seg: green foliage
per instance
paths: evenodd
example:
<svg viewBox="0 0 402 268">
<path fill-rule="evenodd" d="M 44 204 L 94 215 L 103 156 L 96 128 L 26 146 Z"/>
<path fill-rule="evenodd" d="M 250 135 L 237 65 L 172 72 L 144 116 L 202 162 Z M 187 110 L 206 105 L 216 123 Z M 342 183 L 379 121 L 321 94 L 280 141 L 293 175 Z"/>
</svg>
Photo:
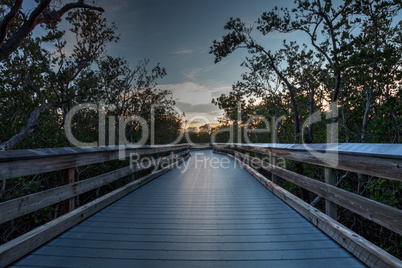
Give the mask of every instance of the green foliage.
<svg viewBox="0 0 402 268">
<path fill-rule="evenodd" d="M 241 125 L 241 134 L 247 129 L 266 127 L 264 123 L 248 120 L 258 115 L 271 121 L 282 117 L 270 131 L 270 135 L 249 135 L 251 142 L 267 143 L 271 142 L 288 143 L 326 143 L 330 136 L 327 130 L 333 120 L 338 123 L 338 140 L 342 143 L 401 143 L 402 103 L 401 87 L 402 83 L 402 37 L 402 22 L 397 20 L 402 6 L 400 1 L 328 1 L 307 0 L 295 2 L 295 9 L 275 8 L 262 14 L 253 27 L 248 28 L 239 18 L 235 19 L 231 18 L 225 26 L 229 33 L 219 41 L 214 41 L 210 51 L 215 57 L 216 63 L 236 50 L 246 48 L 250 55 L 242 64 L 247 70 L 238 82 L 234 83 L 232 91 L 212 101 L 225 111 L 226 125 Z M 348 174 L 338 171 L 337 175 L 341 188 L 397 208 L 402 208 L 401 196 L 402 184 L 398 182 L 356 174 Z M 341 210 L 340 215 L 342 223 L 367 237 L 373 238 L 374 242 L 400 257 L 400 236 L 390 231 L 386 231 L 374 224 L 345 210 Z M 259 45 L 253 37 L 255 29 L 267 37 L 275 32 L 288 33 L 299 31 L 305 33 L 310 40 L 308 44 L 284 41 L 283 48 L 277 51 L 271 51 Z M 296 163 L 286 167 L 313 178 L 323 181 L 323 170 L 306 164 L 303 168 Z M 306 200 L 307 195 L 293 184 L 285 182 L 282 186 Z M 331 109 L 330 102 L 337 100 L 338 113 L 337 118 L 330 113 Z"/>
<path fill-rule="evenodd" d="M 110 44 L 119 40 L 115 25 L 108 23 L 101 13 L 88 9 L 75 9 L 66 14 L 66 21 L 70 24 L 69 29 L 61 29 L 58 24 L 59 19 L 55 19 L 43 24 L 43 36 L 34 38 L 31 33 L 12 54 L 0 63 L 0 147 L 22 133 L 26 134 L 24 138 L 12 145 L 11 149 L 49 148 L 71 146 L 65 135 L 65 122 L 68 112 L 78 104 L 91 103 L 105 109 L 106 126 L 116 127 L 115 137 L 117 137 L 119 117 L 123 120 L 133 116 L 140 116 L 151 127 L 152 116 L 154 117 L 155 143 L 162 144 L 171 142 L 179 136 L 181 125 L 181 116 L 173 108 L 174 103 L 171 92 L 157 88 L 157 81 L 166 75 L 166 70 L 158 64 L 152 67 L 147 59 L 139 60 L 135 65 L 131 65 L 123 58 L 114 58 L 107 54 L 107 48 Z M 6 180 L 5 190 L 0 192 L 0 202 L 6 201 L 56 187 L 64 184 L 64 175 L 60 171 Z M 0 226 L 1 243 L 8 241 L 53 219 L 63 213 L 63 203 L 37 211 Z M 99 140 L 99 113 L 89 109 L 82 109 L 72 117 L 72 132 L 75 138 L 82 142 L 93 142 Z M 75 169 L 78 180 L 90 178 L 128 165 L 128 161 L 114 161 Z M 115 182 L 80 196 L 79 200 L 82 205 L 131 181 L 133 176 Z M 142 131 L 137 122 L 129 122 L 126 128 L 126 138 L 131 142 L 137 141 Z M 21 10 L 9 26 L 8 33 L 14 34 L 24 21 L 26 15 Z M 0 18 L 3 18 L 13 1 L 4 1 L 0 7 Z M 139 177 L 151 171 L 147 170 L 135 175 Z M 109 131 L 106 131 L 106 141 L 109 141 Z M 112 146 L 118 141 L 111 141 Z M 32 119 L 36 113 L 37 118 Z M 151 143 L 149 138 L 146 143 Z"/>
<path fill-rule="evenodd" d="M 156 81 L 166 75 L 166 70 L 158 64 L 150 69 L 148 59 L 141 60 L 132 68 L 125 59 L 108 56 L 106 48 L 112 42 L 117 42 L 119 38 L 115 33 L 116 26 L 108 23 L 101 13 L 86 9 L 80 9 L 69 12 L 66 18 L 70 25 L 69 34 L 75 36 L 76 43 L 65 38 L 66 31 L 58 28 L 55 22 L 45 24 L 46 34 L 40 38 L 29 36 L 15 52 L 0 65 L 0 141 L 5 142 L 25 129 L 32 113 L 42 106 L 48 105 L 40 114 L 38 120 L 29 126 L 34 131 L 13 148 L 35 148 L 69 146 L 64 130 L 65 119 L 71 108 L 81 103 L 105 104 L 107 108 L 107 116 L 123 117 L 140 116 L 151 126 L 151 108 L 156 104 L 155 115 L 156 143 L 169 143 L 179 134 L 181 116 L 171 107 L 174 103 L 171 92 L 157 89 Z M 73 119 L 73 135 L 82 142 L 96 141 L 98 137 L 98 115 L 91 111 L 81 110 Z M 127 139 L 131 142 L 135 142 L 141 134 L 141 129 L 132 121 L 127 127 Z M 166 130 L 166 135 L 161 135 L 161 129 Z M 15 23 L 20 22 L 23 18 L 16 18 Z M 16 25 L 9 30 L 15 29 Z"/>
<path fill-rule="evenodd" d="M 369 197 L 374 200 L 381 202 L 394 207 L 400 208 L 402 204 L 402 197 L 401 193 L 402 191 L 402 187 L 401 183 L 389 181 L 389 180 L 378 178 L 369 181 L 367 189 L 369 193 Z"/>
</svg>

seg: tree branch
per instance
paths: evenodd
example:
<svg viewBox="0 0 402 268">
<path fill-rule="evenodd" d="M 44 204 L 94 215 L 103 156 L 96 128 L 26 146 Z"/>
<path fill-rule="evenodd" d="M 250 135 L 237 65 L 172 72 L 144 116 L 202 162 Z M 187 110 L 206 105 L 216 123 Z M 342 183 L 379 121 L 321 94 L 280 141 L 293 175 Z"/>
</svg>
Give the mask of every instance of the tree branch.
<svg viewBox="0 0 402 268">
<path fill-rule="evenodd" d="M 4 18 L 0 25 L 0 46 L 2 45 L 5 39 L 9 25 L 11 22 L 17 15 L 22 6 L 22 4 L 23 0 L 17 0 L 14 5 L 11 9 L 10 11 Z"/>
<path fill-rule="evenodd" d="M 374 44 L 374 55 L 372 67 L 372 75 L 369 88 L 368 87 L 367 94 L 367 99 L 366 104 L 362 125 L 361 142 L 364 143 L 366 138 L 365 133 L 366 135 L 367 122 L 368 114 L 370 110 L 371 105 L 371 101 L 374 88 L 374 84 L 376 76 L 377 65 L 378 43 L 378 21 L 376 16 L 372 12 L 374 18 L 373 19 L 374 33 L 375 37 Z"/>
<path fill-rule="evenodd" d="M 37 93 L 39 98 L 40 98 L 40 103 L 43 104 L 45 103 L 44 95 L 42 93 L 39 89 L 30 82 L 30 77 L 28 74 L 25 78 L 25 82 L 28 87 Z"/>
<path fill-rule="evenodd" d="M 12 149 L 22 141 L 33 132 L 37 125 L 37 122 L 41 114 L 49 108 L 55 106 L 55 103 L 43 103 L 31 113 L 26 125 L 19 133 L 15 135 L 7 141 L 1 144 L 0 145 L 0 151 Z"/>
<path fill-rule="evenodd" d="M 34 10 L 29 17 L 12 37 L 3 44 L 0 48 L 0 62 L 7 58 L 10 54 L 16 50 L 36 26 L 38 17 L 47 9 L 51 1 L 52 0 L 42 0 L 39 4 Z"/>
<path fill-rule="evenodd" d="M 299 115 L 296 101 L 295 96 L 295 90 L 294 86 L 290 83 L 283 73 L 279 70 L 275 64 L 274 59 L 271 54 L 262 47 L 260 45 L 256 45 L 253 40 L 251 45 L 250 43 L 250 46 L 254 45 L 255 48 L 266 55 L 267 56 L 269 60 L 269 64 L 274 71 L 278 76 L 286 85 L 289 91 L 290 96 L 293 109 L 294 113 L 294 135 L 295 143 L 298 143 L 299 136 L 300 132 Z M 250 36 L 249 38 L 252 40 Z"/>
<path fill-rule="evenodd" d="M 316 22 L 316 25 L 312 34 L 311 35 L 308 31 L 307 33 L 311 38 L 311 42 L 314 47 L 325 57 L 331 66 L 332 69 L 335 70 L 335 66 L 332 60 L 327 53 L 316 44 L 316 40 L 315 38 L 317 30 L 323 19 L 322 16 L 317 24 Z"/>
<path fill-rule="evenodd" d="M 85 4 L 83 0 L 79 0 L 79 1 L 75 3 L 71 3 L 67 4 L 57 11 L 50 12 L 46 12 L 52 0 L 42 0 L 39 4 L 30 15 L 28 19 L 22 25 L 13 36 L 3 44 L 1 44 L 0 49 L 0 62 L 4 60 L 10 56 L 22 43 L 30 33 L 34 30 L 37 25 L 42 23 L 46 23 L 61 17 L 70 10 L 77 8 L 84 8 L 104 12 L 104 8 L 92 6 Z M 1 25 L 3 26 L 4 19 Z M 7 27 L 9 24 L 7 22 Z"/>
<path fill-rule="evenodd" d="M 310 83 L 310 89 L 309 112 L 309 140 L 305 143 L 312 143 L 314 139 L 313 126 L 313 122 L 314 104 L 314 93 L 315 95 L 314 85 L 311 81 Z"/>
<path fill-rule="evenodd" d="M 15 135 L 6 142 L 0 144 L 0 151 L 4 150 L 8 150 L 13 148 L 21 142 L 33 132 L 37 125 L 39 118 L 43 112 L 52 107 L 57 107 L 61 104 L 54 102 L 50 102 L 46 103 L 44 96 L 37 87 L 30 82 L 29 76 L 25 76 L 25 81 L 28 87 L 37 93 L 37 94 L 40 99 L 41 105 L 31 112 L 30 116 L 25 126 L 19 133 Z"/>
<path fill-rule="evenodd" d="M 317 196 L 310 204 L 311 206 L 316 207 L 318 204 L 323 198 L 321 196 Z M 336 184 L 335 187 L 338 187 L 343 180 L 349 173 L 348 170 L 339 180 Z"/>
<path fill-rule="evenodd" d="M 97 7 L 85 4 L 84 1 L 81 0 L 75 3 L 71 3 L 67 4 L 60 9 L 61 10 L 45 13 L 43 13 L 38 20 L 38 24 L 41 23 L 46 23 L 58 18 L 62 17 L 65 13 L 73 9 L 79 8 L 83 8 L 87 9 L 94 10 L 101 12 L 102 12 L 106 11 L 101 7 Z"/>
</svg>

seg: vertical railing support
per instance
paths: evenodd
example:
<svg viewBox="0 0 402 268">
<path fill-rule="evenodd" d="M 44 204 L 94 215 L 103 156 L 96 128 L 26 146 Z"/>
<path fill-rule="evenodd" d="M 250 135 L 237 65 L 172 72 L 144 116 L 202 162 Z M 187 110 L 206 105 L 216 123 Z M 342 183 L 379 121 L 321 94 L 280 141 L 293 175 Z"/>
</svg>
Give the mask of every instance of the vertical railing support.
<svg viewBox="0 0 402 268">
<path fill-rule="evenodd" d="M 275 156 L 272 156 L 271 160 L 273 167 L 272 169 L 275 169 L 276 168 L 277 160 Z M 272 182 L 276 184 L 278 183 L 278 179 L 277 175 L 276 175 L 272 172 L 271 171 L 272 176 L 271 181 L 272 179 Z"/>
<path fill-rule="evenodd" d="M 1 190 L 2 192 L 5 191 L 6 185 L 6 179 L 3 179 L 1 182 Z"/>
<path fill-rule="evenodd" d="M 332 218 L 336 220 L 337 218 L 337 205 L 334 203 L 328 200 L 325 200 L 325 204 L 326 214 Z M 332 185 L 336 185 L 337 180 L 336 178 L 335 171 L 334 169 L 325 167 L 325 183 Z"/>
<path fill-rule="evenodd" d="M 277 126 L 277 122 L 276 117 L 275 115 L 272 119 L 272 135 L 271 142 L 274 146 L 277 142 L 277 130 L 278 132 Z M 270 155 L 273 167 L 273 169 L 275 169 L 277 164 L 277 159 L 274 155 L 273 156 L 271 151 Z M 271 180 L 272 180 L 273 183 L 278 184 L 278 176 L 271 172 L 272 176 Z"/>
<path fill-rule="evenodd" d="M 64 182 L 65 185 L 70 184 L 75 182 L 75 168 L 71 168 L 63 170 Z M 75 196 L 64 201 L 64 214 L 69 212 L 75 209 Z"/>
</svg>

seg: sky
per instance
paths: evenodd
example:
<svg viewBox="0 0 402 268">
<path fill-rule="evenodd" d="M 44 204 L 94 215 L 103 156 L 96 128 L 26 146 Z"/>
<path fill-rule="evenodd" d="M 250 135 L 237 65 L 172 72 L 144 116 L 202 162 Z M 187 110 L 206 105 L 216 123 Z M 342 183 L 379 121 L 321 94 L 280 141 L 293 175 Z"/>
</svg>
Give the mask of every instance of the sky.
<svg viewBox="0 0 402 268">
<path fill-rule="evenodd" d="M 166 69 L 168 75 L 157 81 L 159 89 L 166 89 L 171 91 L 179 112 L 185 112 L 187 120 L 200 123 L 217 122 L 217 118 L 223 115 L 223 111 L 211 103 L 212 98 L 216 98 L 223 94 L 229 93 L 234 83 L 241 79 L 241 74 L 248 70 L 243 67 L 239 66 L 248 54 L 246 50 L 239 50 L 225 58 L 217 64 L 214 63 L 214 55 L 209 53 L 213 40 L 219 40 L 228 32 L 223 29 L 230 17 L 239 18 L 250 27 L 264 12 L 272 10 L 275 6 L 293 8 L 294 0 L 155 0 L 96 0 L 96 5 L 105 8 L 104 15 L 110 23 L 114 21 L 118 28 L 117 32 L 120 36 L 119 42 L 111 44 L 108 48 L 108 55 L 125 58 L 133 68 L 138 61 L 145 58 L 150 60 L 150 68 L 159 64 Z M 258 31 L 254 30 L 253 35 L 262 46 L 269 50 L 275 51 L 283 47 L 283 39 L 300 43 L 310 43 L 305 33 L 297 32 L 287 34 L 271 33 L 267 36 L 258 35 Z M 31 8 L 35 5 L 34 0 L 23 2 Z M 400 14 L 395 20 L 402 18 Z"/>
<path fill-rule="evenodd" d="M 98 0 L 97 4 L 105 9 L 104 15 L 108 20 L 116 23 L 120 37 L 119 42 L 108 47 L 108 54 L 125 58 L 133 67 L 139 59 L 150 58 L 150 67 L 160 63 L 166 70 L 168 75 L 158 81 L 159 88 L 171 90 L 178 109 L 186 114 L 186 120 L 204 121 L 216 122 L 217 118 L 223 115 L 223 111 L 211 103 L 212 98 L 218 97 L 222 94 L 230 92 L 233 83 L 241 79 L 241 74 L 247 70 L 240 65 L 247 55 L 246 50 L 238 51 L 214 65 L 214 56 L 208 53 L 213 40 L 220 40 L 226 33 L 224 26 L 230 17 L 240 17 L 247 25 L 251 25 L 266 11 L 270 11 L 275 5 L 282 6 L 284 2 L 291 5 L 293 1 L 284 1 L 250 0 L 246 1 L 228 0 L 131 0 Z M 280 34 L 275 34 L 270 37 L 264 38 L 265 45 L 270 49 L 275 50 L 281 47 L 284 36 Z M 292 34 L 285 37 L 290 38 Z"/>
<path fill-rule="evenodd" d="M 134 68 L 139 60 L 146 58 L 150 60 L 149 67 L 159 64 L 166 69 L 168 75 L 158 80 L 158 88 L 170 90 L 176 103 L 177 111 L 185 113 L 185 119 L 196 125 L 213 122 L 217 122 L 218 117 L 223 116 L 223 111 L 210 102 L 213 99 L 230 92 L 233 84 L 241 79 L 241 74 L 247 71 L 241 64 L 248 55 L 246 49 L 238 50 L 218 63 L 214 63 L 214 55 L 208 53 L 214 40 L 219 41 L 228 31 L 224 30 L 224 26 L 231 17 L 241 19 L 248 26 L 252 26 L 265 11 L 269 11 L 275 7 L 294 7 L 294 0 L 161 0 L 96 0 L 95 5 L 105 8 L 103 15 L 109 23 L 114 22 L 117 27 L 117 32 L 120 36 L 119 42 L 110 44 L 107 50 L 107 54 L 116 57 L 123 57 Z M 272 33 L 268 36 L 261 36 L 256 29 L 252 36 L 267 49 L 274 51 L 283 47 L 283 39 L 290 41 L 296 40 L 308 43 L 307 37 L 301 33 L 282 34 L 278 33 Z M 31 0 L 23 2 L 25 9 L 32 10 L 37 4 Z M 44 33 L 38 26 L 34 31 L 34 35 L 40 35 Z M 69 26 L 64 20 L 59 26 L 67 30 Z M 75 38 L 71 35 L 66 34 L 66 38 Z M 65 3 L 73 0 L 66 0 Z"/>
</svg>

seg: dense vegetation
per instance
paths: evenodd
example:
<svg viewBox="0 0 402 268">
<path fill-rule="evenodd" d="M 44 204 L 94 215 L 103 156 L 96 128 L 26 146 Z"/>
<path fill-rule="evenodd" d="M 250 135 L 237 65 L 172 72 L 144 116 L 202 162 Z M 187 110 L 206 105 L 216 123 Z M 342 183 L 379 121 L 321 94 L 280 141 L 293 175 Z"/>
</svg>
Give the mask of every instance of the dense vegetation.
<svg viewBox="0 0 402 268">
<path fill-rule="evenodd" d="M 166 70 L 158 64 L 152 67 L 148 59 L 141 59 L 136 63 L 129 63 L 123 58 L 113 57 L 108 54 L 107 48 L 111 43 L 118 42 L 117 27 L 103 17 L 103 8 L 86 4 L 82 1 L 57 1 L 45 0 L 32 2 L 33 7 L 22 7 L 23 0 L 11 1 L 2 1 L 0 11 L 0 150 L 62 147 L 75 145 L 66 135 L 69 126 L 75 139 L 87 145 L 114 145 L 122 142 L 149 144 L 151 140 L 141 140 L 142 129 L 141 124 L 151 127 L 151 117 L 155 118 L 154 123 L 154 143 L 160 144 L 172 142 L 178 135 L 181 125 L 181 116 L 172 107 L 174 103 L 171 92 L 158 89 L 156 81 L 166 76 Z M 62 185 L 64 181 L 62 172 L 53 172 L 34 176 L 2 180 L 0 186 L 0 202 L 42 191 Z M 63 214 L 62 203 L 35 212 L 0 226 L 0 244 L 8 241 L 38 226 Z M 77 180 L 83 180 L 128 165 L 128 161 L 112 161 L 112 162 L 76 168 L 75 173 Z M 75 201 L 82 205 L 128 182 L 134 178 L 130 177 L 82 195 Z M 72 119 L 68 113 L 79 107 Z M 119 126 L 124 126 L 124 135 L 120 135 Z M 84 109 L 80 109 L 78 104 L 90 104 Z M 147 174 L 141 171 L 136 177 Z M 66 20 L 61 23 L 62 16 Z"/>
<path fill-rule="evenodd" d="M 186 142 L 186 135 L 193 142 L 207 143 L 212 140 L 217 142 L 290 143 L 321 143 L 330 142 L 353 143 L 402 143 L 402 109 L 402 21 L 398 20 L 402 6 L 399 0 L 346 0 L 333 5 L 331 1 L 307 0 L 295 2 L 295 9 L 277 8 L 263 13 L 252 26 L 248 26 L 239 18 L 231 18 L 224 27 L 229 33 L 213 43 L 210 51 L 217 63 L 238 49 L 246 49 L 249 55 L 242 64 L 246 70 L 239 81 L 234 84 L 231 92 L 211 101 L 226 113 L 218 127 L 203 126 L 199 130 L 189 129 L 181 142 Z M 142 124 L 150 126 L 154 118 L 154 143 L 161 144 L 173 142 L 181 130 L 181 117 L 172 107 L 174 103 L 171 93 L 157 89 L 157 80 L 166 76 L 166 70 L 158 64 L 152 67 L 146 58 L 134 63 L 108 55 L 107 46 L 119 40 L 115 26 L 102 16 L 103 8 L 87 5 L 83 1 L 67 4 L 59 0 L 57 4 L 50 0 L 36 1 L 37 5 L 27 14 L 22 8 L 22 1 L 4 0 L 0 8 L 0 150 L 72 146 L 71 141 L 66 136 L 65 126 L 70 111 L 79 104 L 93 103 L 92 109 L 82 109 L 72 119 L 72 133 L 78 140 L 95 145 L 117 144 L 120 138 L 117 126 L 126 125 L 124 136 L 131 143 L 141 142 L 149 144 L 151 139 L 141 141 Z M 398 208 L 402 208 L 401 183 L 363 175 L 337 172 L 338 187 Z M 402 245 L 401 237 L 345 210 L 340 210 L 339 221 L 400 258 Z M 7 180 L 1 193 L 0 202 L 57 186 L 63 183 L 62 175 L 57 172 Z M 52 206 L 0 227 L 0 242 L 7 241 L 61 214 L 60 206 Z M 285 33 L 302 32 L 311 42 L 304 44 L 294 41 L 284 41 L 282 49 L 272 51 L 262 43 L 276 32 Z M 76 169 L 77 177 L 82 180 L 119 167 L 125 163 L 117 162 Z M 289 162 L 287 167 L 315 179 L 324 180 L 321 168 Z M 315 196 L 283 181 L 283 186 L 308 202 L 314 202 Z M 80 197 L 81 205 L 113 187 L 88 193 Z M 67 30 L 59 25 L 63 15 L 68 25 Z M 107 130 L 100 125 L 100 113 Z M 323 207 L 323 201 L 314 203 L 319 208 Z M 41 35 L 35 30 L 41 26 Z"/>
<path fill-rule="evenodd" d="M 149 60 L 145 59 L 130 64 L 125 59 L 112 57 L 107 54 L 107 45 L 119 40 L 115 24 L 106 22 L 99 7 L 72 8 L 65 16 L 68 26 L 59 27 L 60 18 L 45 20 L 39 25 L 43 34 L 39 36 L 29 32 L 21 45 L 1 61 L 0 70 L 0 102 L 0 149 L 59 147 L 71 145 L 65 136 L 64 125 L 68 112 L 78 104 L 89 103 L 99 104 L 97 109 L 105 109 L 105 124 L 109 125 L 110 118 L 118 122 L 118 116 L 128 117 L 133 115 L 142 116 L 150 125 L 151 105 L 157 105 L 154 114 L 158 121 L 155 125 L 156 129 L 163 128 L 166 135 L 156 137 L 156 143 L 168 143 L 170 138 L 177 135 L 180 124 L 180 116 L 169 107 L 174 103 L 170 92 L 156 89 L 156 81 L 166 75 L 166 70 L 160 66 L 150 67 Z M 74 136 L 81 141 L 90 142 L 99 141 L 98 131 L 90 131 L 98 128 L 98 112 L 84 109 L 73 118 L 72 124 L 79 122 L 81 127 L 72 129 Z M 14 42 L 29 21 L 37 10 L 25 15 L 22 8 L 10 22 L 1 49 L 5 50 L 8 44 Z M 127 136 L 130 142 L 134 143 L 138 141 L 139 123 L 126 121 Z M 19 1 L 8 1 L 0 13 L 4 21 Z M 45 17 L 50 13 L 57 12 L 51 5 L 38 18 Z M 111 144 L 116 144 L 117 140 L 107 140 Z M 66 37 L 66 27 L 68 27 L 69 38 Z M 37 9 L 46 1 L 41 1 Z"/>
<path fill-rule="evenodd" d="M 231 92 L 212 101 L 225 111 L 226 128 L 232 127 L 235 134 L 230 137 L 229 131 L 218 133 L 217 140 L 221 142 L 232 141 L 236 142 L 321 143 L 331 142 L 352 143 L 401 143 L 402 121 L 402 21 L 398 20 L 402 6 L 400 1 L 363 0 L 355 1 L 343 1 L 337 4 L 330 1 L 295 1 L 295 9 L 277 8 L 263 13 L 254 25 L 248 27 L 240 18 L 231 18 L 224 27 L 229 33 L 220 40 L 214 41 L 210 51 L 217 63 L 238 49 L 246 49 L 250 55 L 242 64 L 248 70 L 243 75 L 241 80 L 234 84 Z M 338 186 L 347 190 L 401 209 L 402 205 L 402 183 L 362 175 L 338 172 Z M 346 210 L 341 210 L 339 221 L 400 257 L 402 245 L 401 237 L 397 234 L 384 230 Z M 309 38 L 310 42 L 306 44 L 284 40 L 282 49 L 275 51 L 261 45 L 263 37 L 268 38 L 275 32 L 285 33 L 302 32 Z M 289 163 L 288 167 L 313 178 L 323 180 L 323 170 L 299 163 Z M 316 197 L 284 182 L 285 187 L 301 197 L 308 203 Z M 200 131 L 198 135 L 202 141 L 208 133 Z M 322 208 L 322 203 L 313 202 Z"/>
</svg>

